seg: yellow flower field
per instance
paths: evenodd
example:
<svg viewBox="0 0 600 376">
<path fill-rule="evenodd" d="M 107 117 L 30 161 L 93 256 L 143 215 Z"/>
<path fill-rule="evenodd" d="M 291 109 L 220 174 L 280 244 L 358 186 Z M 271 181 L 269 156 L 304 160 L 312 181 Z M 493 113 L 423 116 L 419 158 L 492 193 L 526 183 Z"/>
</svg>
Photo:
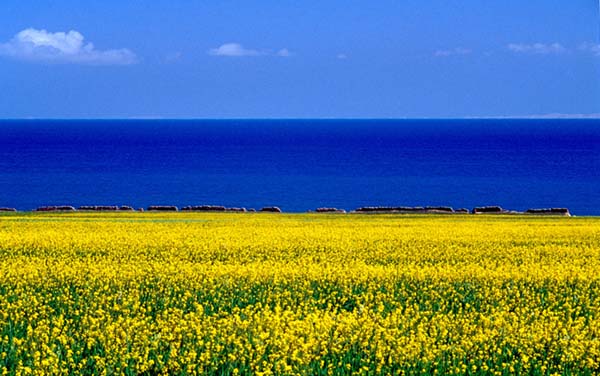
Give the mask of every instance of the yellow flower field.
<svg viewBox="0 0 600 376">
<path fill-rule="evenodd" d="M 9 214 L 0 216 L 0 368 L 2 374 L 204 374 L 309 375 L 354 374 L 473 374 L 510 375 L 598 374 L 600 370 L 600 218 L 563 218 L 512 216 L 422 216 L 382 215 L 145 213 L 77 214 Z"/>
</svg>

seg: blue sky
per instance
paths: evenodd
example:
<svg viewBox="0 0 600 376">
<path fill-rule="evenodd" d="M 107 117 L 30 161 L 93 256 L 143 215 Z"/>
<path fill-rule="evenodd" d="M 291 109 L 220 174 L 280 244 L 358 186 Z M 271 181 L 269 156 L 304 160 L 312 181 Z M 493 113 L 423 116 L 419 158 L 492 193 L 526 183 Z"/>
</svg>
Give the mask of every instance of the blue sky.
<svg viewBox="0 0 600 376">
<path fill-rule="evenodd" d="M 483 1 L 479 0 L 329 1 L 177 1 L 58 0 L 50 2 L 23 0 L 3 0 L 0 10 L 0 118 L 119 118 L 142 117 L 186 118 L 235 118 L 360 117 L 364 118 L 545 116 L 554 114 L 580 116 L 600 114 L 600 31 L 598 1 L 592 0 Z"/>
</svg>

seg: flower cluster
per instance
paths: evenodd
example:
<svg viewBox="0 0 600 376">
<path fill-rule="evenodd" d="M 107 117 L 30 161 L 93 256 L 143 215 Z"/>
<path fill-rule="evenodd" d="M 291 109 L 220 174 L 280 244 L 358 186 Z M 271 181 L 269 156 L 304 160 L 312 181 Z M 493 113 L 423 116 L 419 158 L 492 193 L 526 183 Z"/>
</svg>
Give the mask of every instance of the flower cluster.
<svg viewBox="0 0 600 376">
<path fill-rule="evenodd" d="M 600 220 L 592 218 L 563 218 L 512 216 L 411 216 L 395 215 L 155 213 L 12 214 L 0 216 L 0 372 L 11 375 L 78 374 L 218 374 L 247 375 L 432 374 L 507 375 L 597 374 L 600 370 Z"/>
</svg>

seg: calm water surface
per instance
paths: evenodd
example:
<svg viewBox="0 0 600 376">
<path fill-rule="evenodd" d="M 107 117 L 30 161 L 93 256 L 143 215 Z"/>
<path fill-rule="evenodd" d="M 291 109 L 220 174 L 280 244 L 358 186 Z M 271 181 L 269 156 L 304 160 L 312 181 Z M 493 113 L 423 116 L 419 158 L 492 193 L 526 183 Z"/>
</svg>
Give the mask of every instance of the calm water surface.
<svg viewBox="0 0 600 376">
<path fill-rule="evenodd" d="M 456 208 L 495 204 L 511 209 L 522 210 L 532 207 L 568 207 L 576 215 L 600 215 L 600 120 L 217 120 L 179 121 L 167 120 L 53 121 L 33 120 L 29 121 L 0 121 L 0 205 L 29 210 L 42 205 L 68 204 L 77 206 L 90 204 L 147 206 L 153 204 L 194 205 L 203 204 L 254 207 L 278 205 L 285 211 L 303 211 L 321 206 L 332 206 L 349 209 L 367 205 L 448 205 Z"/>
</svg>

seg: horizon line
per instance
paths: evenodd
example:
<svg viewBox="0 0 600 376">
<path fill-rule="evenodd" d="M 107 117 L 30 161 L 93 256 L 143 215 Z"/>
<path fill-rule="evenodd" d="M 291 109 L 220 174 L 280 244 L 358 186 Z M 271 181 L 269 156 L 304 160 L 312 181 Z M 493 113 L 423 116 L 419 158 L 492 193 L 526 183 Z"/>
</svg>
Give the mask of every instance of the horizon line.
<svg viewBox="0 0 600 376">
<path fill-rule="evenodd" d="M 143 116 L 121 117 L 28 117 L 0 118 L 0 121 L 26 121 L 49 120 L 76 121 L 94 121 L 117 120 L 140 120 L 155 121 L 165 120 L 186 121 L 209 120 L 225 121 L 230 120 L 299 120 L 600 120 L 600 113 L 585 115 L 574 114 L 572 115 L 566 114 L 526 116 L 476 116 L 454 117 L 157 117 Z"/>
</svg>

